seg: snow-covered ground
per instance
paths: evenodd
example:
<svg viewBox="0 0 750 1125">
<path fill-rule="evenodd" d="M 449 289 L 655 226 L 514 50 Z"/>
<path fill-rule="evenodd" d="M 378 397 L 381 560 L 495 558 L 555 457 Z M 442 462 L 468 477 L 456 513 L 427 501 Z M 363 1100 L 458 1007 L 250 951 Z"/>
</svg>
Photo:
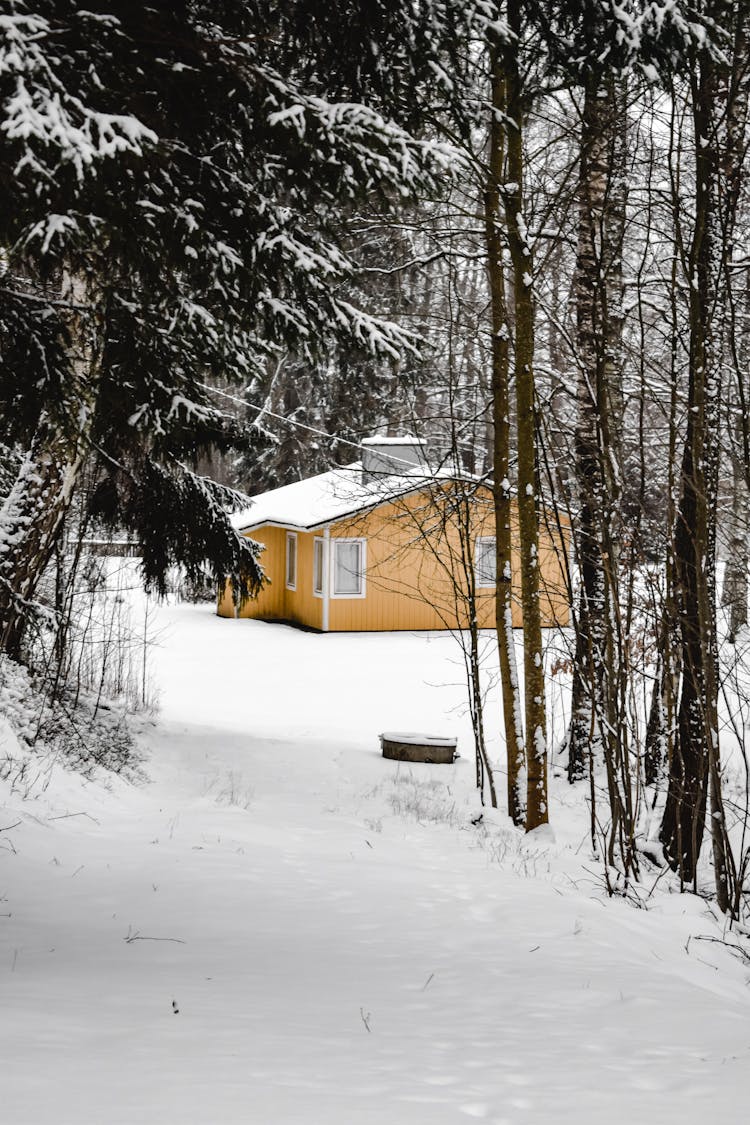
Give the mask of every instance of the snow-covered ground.
<svg viewBox="0 0 750 1125">
<path fill-rule="evenodd" d="M 750 1064 L 750 968 L 714 940 L 722 933 L 703 902 L 656 888 L 645 910 L 604 895 L 599 869 L 589 856 L 580 796 L 559 781 L 552 801 L 555 838 L 526 840 L 500 814 L 478 813 L 457 643 L 446 635 L 319 636 L 261 622 L 221 620 L 206 606 L 161 609 L 162 645 L 155 659 L 162 700 L 159 721 L 148 733 L 147 784 L 88 783 L 56 767 L 26 800 L 3 784 L 0 795 L 0 1119 L 10 1125 L 451 1125 L 475 1119 L 505 1125 L 743 1122 Z M 379 757 L 379 730 L 422 729 L 458 735 L 465 756 L 453 766 L 403 766 Z"/>
</svg>

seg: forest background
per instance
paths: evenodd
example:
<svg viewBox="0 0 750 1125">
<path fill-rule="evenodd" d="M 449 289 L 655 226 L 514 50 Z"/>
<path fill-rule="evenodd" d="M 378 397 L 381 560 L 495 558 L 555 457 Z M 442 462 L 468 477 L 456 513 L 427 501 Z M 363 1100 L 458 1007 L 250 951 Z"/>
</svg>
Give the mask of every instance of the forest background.
<svg viewBox="0 0 750 1125">
<path fill-rule="evenodd" d="M 165 6 L 10 1 L 0 19 L 0 172 L 5 202 L 0 223 L 0 600 L 2 672 L 16 683 L 19 667 L 47 706 L 46 729 L 101 704 L 94 671 L 81 672 L 80 592 L 89 542 L 107 526 L 132 537 L 148 583 L 162 592 L 175 565 L 193 582 L 230 578 L 240 599 L 262 584 L 262 559 L 228 520 L 241 496 L 350 460 L 349 445 L 375 432 L 413 432 L 479 483 L 493 481 L 497 533 L 498 635 L 503 701 L 502 725 L 507 749 L 507 808 L 515 824 L 531 832 L 547 822 L 548 748 L 537 548 L 539 520 L 565 514 L 574 528 L 574 556 L 564 561 L 573 605 L 571 722 L 562 756 L 586 800 L 593 847 L 612 893 L 626 893 L 646 865 L 665 865 L 683 888 L 709 892 L 729 919 L 741 925 L 746 908 L 750 787 L 745 735 L 750 708 L 745 667 L 748 559 L 750 268 L 746 166 L 750 5 L 743 0 L 534 2 L 304 3 L 196 2 Z M 518 502 L 522 589 L 509 589 L 510 510 Z M 513 595 L 522 601 L 524 660 L 518 669 L 507 609 Z M 658 810 L 658 840 L 643 837 L 644 811 Z M 491 771 L 476 727 L 480 786 Z"/>
</svg>

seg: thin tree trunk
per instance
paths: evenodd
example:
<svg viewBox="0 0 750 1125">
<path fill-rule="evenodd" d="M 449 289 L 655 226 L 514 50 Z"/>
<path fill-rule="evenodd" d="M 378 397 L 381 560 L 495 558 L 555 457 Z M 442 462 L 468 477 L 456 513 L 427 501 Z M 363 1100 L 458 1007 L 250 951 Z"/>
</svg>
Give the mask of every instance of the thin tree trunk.
<svg viewBox="0 0 750 1125">
<path fill-rule="evenodd" d="M 497 50 L 492 48 L 490 58 L 493 114 L 490 129 L 489 174 L 484 196 L 488 272 L 492 320 L 492 378 L 494 431 L 493 447 L 494 500 L 496 536 L 496 621 L 507 759 L 507 798 L 509 815 L 516 825 L 524 824 L 526 808 L 526 773 L 521 705 L 512 618 L 513 600 L 511 559 L 512 551 L 510 463 L 510 358 L 501 232 L 501 187 L 504 171 L 504 131 L 500 115 L 505 112 L 505 80 Z"/>
<path fill-rule="evenodd" d="M 627 195 L 625 160 L 627 123 L 625 82 L 609 72 L 591 73 L 584 87 L 578 205 L 578 243 L 574 288 L 579 372 L 575 440 L 578 497 L 577 546 L 581 580 L 569 737 L 569 779 L 573 782 L 600 760 L 605 764 L 610 815 L 605 862 L 621 870 L 626 879 L 636 868 L 634 799 L 630 771 L 629 736 L 627 721 L 630 684 L 628 606 L 621 608 L 618 536 L 621 466 L 620 434 L 622 429 L 623 311 L 622 255 Z"/>
<path fill-rule="evenodd" d="M 665 563 L 665 587 L 661 626 L 659 631 L 657 663 L 646 731 L 644 753 L 644 777 L 646 784 L 653 784 L 671 758 L 674 746 L 676 702 L 679 690 L 681 653 L 677 623 L 677 610 L 675 592 L 675 561 L 674 530 L 676 526 L 676 503 L 677 489 L 675 477 L 677 469 L 678 355 L 680 328 L 677 300 L 677 283 L 678 259 L 675 253 L 672 264 L 670 299 L 671 312 L 669 428 L 668 435 L 667 523 L 669 530 Z"/>
<path fill-rule="evenodd" d="M 748 420 L 746 381 L 750 351 L 750 269 L 744 272 L 738 318 L 736 312 L 732 324 L 732 355 L 736 385 L 727 392 L 730 416 L 729 441 L 731 468 L 731 498 L 730 531 L 721 601 L 722 607 L 729 612 L 728 641 L 734 643 L 739 630 L 748 625 L 748 572 L 750 568 L 750 552 L 748 548 L 748 536 L 750 529 L 750 432 Z"/>
<path fill-rule="evenodd" d="M 727 101 L 728 77 L 707 51 L 702 53 L 691 81 L 696 160 L 695 229 L 690 258 L 690 334 L 688 416 L 675 540 L 675 569 L 677 609 L 682 655 L 682 675 L 675 744 L 669 767 L 669 785 L 660 836 L 669 863 L 685 883 L 696 883 L 698 862 L 705 826 L 707 795 L 710 781 L 712 847 L 719 908 L 726 912 L 731 900 L 729 853 L 721 798 L 718 714 L 718 665 L 715 564 L 720 406 L 720 325 L 727 260 L 731 253 L 732 193 L 727 168 L 721 169 L 722 112 L 731 125 L 732 113 Z"/>
<path fill-rule="evenodd" d="M 539 529 L 534 357 L 533 259 L 526 226 L 523 189 L 525 169 L 524 138 L 525 94 L 519 63 L 519 44 L 521 40 L 523 8 L 522 0 L 508 0 L 507 16 L 512 38 L 504 50 L 503 64 L 506 86 L 507 177 L 502 190 L 508 242 L 512 266 L 515 332 L 514 365 L 518 437 L 518 498 L 521 588 L 524 641 L 524 669 L 527 787 L 526 830 L 530 831 L 548 822 L 546 710 L 540 599 L 541 587 L 538 546 Z"/>
</svg>

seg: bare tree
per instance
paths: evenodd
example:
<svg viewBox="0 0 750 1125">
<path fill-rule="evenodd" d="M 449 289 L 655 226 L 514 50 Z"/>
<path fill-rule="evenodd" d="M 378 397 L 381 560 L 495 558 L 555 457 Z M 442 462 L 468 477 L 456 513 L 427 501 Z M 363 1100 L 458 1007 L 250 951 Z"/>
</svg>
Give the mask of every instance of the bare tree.
<svg viewBox="0 0 750 1125">
<path fill-rule="evenodd" d="M 534 267 L 531 242 L 527 225 L 524 191 L 526 164 L 524 133 L 529 96 L 524 77 L 522 47 L 524 30 L 523 5 L 519 0 L 507 0 L 507 19 L 510 35 L 503 45 L 502 61 L 505 89 L 503 109 L 506 132 L 506 176 L 501 189 L 512 274 L 514 325 L 513 371 L 515 380 L 518 442 L 518 496 L 521 586 L 524 645 L 524 695 L 527 784 L 526 829 L 530 831 L 549 821 L 547 782 L 547 731 L 540 601 L 541 595 L 539 557 L 539 485 L 534 360 L 535 320 L 533 293 Z"/>
<path fill-rule="evenodd" d="M 507 764 L 507 790 L 508 812 L 515 825 L 524 825 L 526 818 L 526 766 L 521 702 L 512 619 L 511 512 L 511 424 L 510 329 L 507 312 L 502 222 L 504 217 L 501 193 L 506 174 L 504 114 L 506 107 L 506 82 L 499 43 L 491 42 L 489 46 L 489 69 L 492 113 L 489 128 L 487 181 L 484 196 L 488 280 L 492 323 L 491 350 L 494 436 L 493 449 L 495 526 L 496 530 L 496 619 Z"/>
<path fill-rule="evenodd" d="M 719 748 L 718 695 L 718 653 L 716 611 L 716 525 L 722 360 L 722 331 L 727 289 L 726 282 L 741 171 L 747 110 L 747 5 L 709 0 L 702 14 L 716 26 L 724 26 L 731 16 L 732 51 L 720 57 L 708 44 L 697 50 L 689 82 L 695 145 L 695 225 L 688 258 L 690 344 L 687 429 L 681 467 L 680 496 L 674 540 L 677 611 L 682 653 L 682 671 L 675 743 L 669 766 L 669 785 L 660 835 L 668 860 L 683 882 L 696 884 L 698 860 L 705 826 L 707 796 L 710 792 L 711 836 L 718 905 L 725 912 L 732 902 L 735 878 L 723 808 Z"/>
</svg>

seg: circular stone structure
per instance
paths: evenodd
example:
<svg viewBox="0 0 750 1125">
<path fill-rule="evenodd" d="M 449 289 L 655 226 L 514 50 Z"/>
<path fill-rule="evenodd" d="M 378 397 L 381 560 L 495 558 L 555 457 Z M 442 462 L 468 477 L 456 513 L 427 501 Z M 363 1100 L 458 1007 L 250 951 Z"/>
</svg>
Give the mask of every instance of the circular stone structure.
<svg viewBox="0 0 750 1125">
<path fill-rule="evenodd" d="M 384 758 L 400 761 L 428 763 L 433 764 L 452 764 L 457 756 L 457 739 L 410 732 L 387 732 L 380 735 L 382 754 Z"/>
</svg>

